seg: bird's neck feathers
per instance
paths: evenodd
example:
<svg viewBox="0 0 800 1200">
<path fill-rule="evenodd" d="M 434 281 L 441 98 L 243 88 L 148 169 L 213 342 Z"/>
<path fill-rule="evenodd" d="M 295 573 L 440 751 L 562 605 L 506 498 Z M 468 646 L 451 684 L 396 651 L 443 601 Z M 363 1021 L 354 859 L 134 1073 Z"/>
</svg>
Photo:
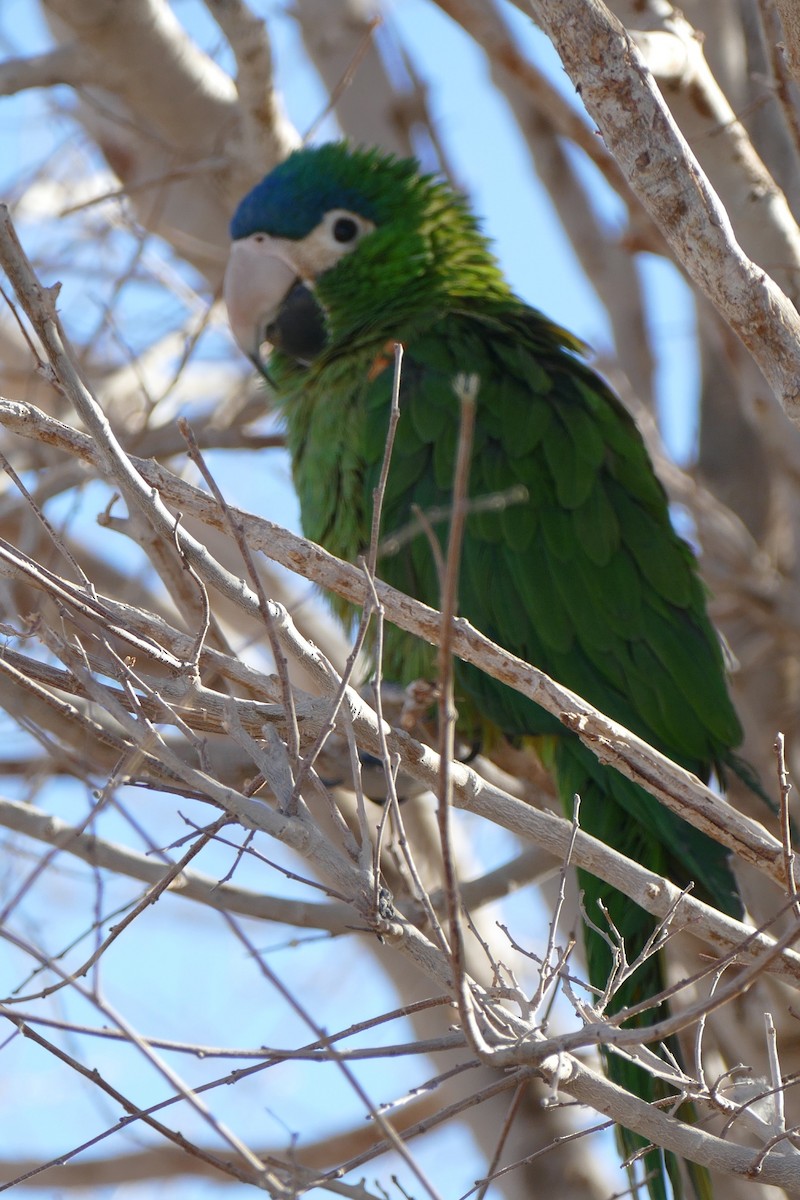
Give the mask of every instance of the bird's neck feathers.
<svg viewBox="0 0 800 1200">
<path fill-rule="evenodd" d="M 317 280 L 317 294 L 328 315 L 331 349 L 357 341 L 405 340 L 414 329 L 429 329 L 431 321 L 450 311 L 463 311 L 478 303 L 484 312 L 495 303 L 507 306 L 517 304 L 483 236 L 463 200 L 444 185 L 417 176 L 391 196 L 384 205 L 374 230 L 353 253 Z"/>
</svg>

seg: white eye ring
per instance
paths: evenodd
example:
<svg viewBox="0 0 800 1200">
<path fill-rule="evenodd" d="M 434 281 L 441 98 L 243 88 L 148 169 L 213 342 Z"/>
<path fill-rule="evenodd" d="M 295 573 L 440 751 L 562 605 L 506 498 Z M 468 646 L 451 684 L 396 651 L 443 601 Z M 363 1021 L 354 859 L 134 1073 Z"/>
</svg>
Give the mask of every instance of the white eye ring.
<svg viewBox="0 0 800 1200">
<path fill-rule="evenodd" d="M 361 239 L 375 228 L 372 222 L 347 210 L 335 209 L 325 214 L 319 228 L 321 233 L 327 235 L 331 245 L 338 249 L 340 253 L 354 248 Z"/>
</svg>

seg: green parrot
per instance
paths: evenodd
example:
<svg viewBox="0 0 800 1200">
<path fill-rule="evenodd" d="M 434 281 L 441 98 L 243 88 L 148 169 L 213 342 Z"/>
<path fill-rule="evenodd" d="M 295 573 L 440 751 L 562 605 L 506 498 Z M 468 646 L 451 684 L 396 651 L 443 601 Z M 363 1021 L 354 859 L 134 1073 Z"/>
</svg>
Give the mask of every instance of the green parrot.
<svg viewBox="0 0 800 1200">
<path fill-rule="evenodd" d="M 487 636 L 541 669 L 705 781 L 735 767 L 741 728 L 728 695 L 721 642 L 710 623 L 693 553 L 672 527 L 666 498 L 632 418 L 602 379 L 581 359 L 581 343 L 512 293 L 464 200 L 445 184 L 420 173 L 415 162 L 335 143 L 295 151 L 251 190 L 235 211 L 225 293 L 232 331 L 241 348 L 266 377 L 285 424 L 305 535 L 353 562 L 369 544 L 373 495 L 384 455 L 393 379 L 392 343 L 404 345 L 399 416 L 384 501 L 379 577 L 436 608 L 441 584 L 429 538 L 415 523 L 415 512 L 425 512 L 445 545 L 461 414 L 456 379 L 474 375 L 478 392 L 468 492 L 473 504 L 463 534 L 458 611 Z M 469 737 L 543 740 L 567 814 L 580 794 L 582 829 L 714 905 L 737 918 L 742 908 L 725 850 L 671 813 L 638 786 L 604 765 L 544 709 L 471 665 L 456 663 L 459 716 Z M 586 914 L 596 926 L 608 928 L 602 902 L 632 961 L 653 934 L 654 919 L 600 880 L 581 872 Z M 434 676 L 433 649 L 391 626 L 385 630 L 384 677 L 402 683 Z M 661 955 L 651 955 L 616 993 L 611 1006 L 617 1012 L 659 992 L 663 986 Z M 641 1069 L 609 1052 L 606 1069 L 618 1082 L 649 1100 L 664 1094 Z M 590 981 L 603 990 L 613 966 L 608 941 L 587 926 L 585 939 Z M 680 1186 L 677 1163 L 653 1149 L 643 1159 L 654 1200 L 667 1196 L 665 1165 L 676 1194 Z M 626 1157 L 642 1149 L 643 1139 L 623 1130 L 620 1141 Z M 503 506 L 478 502 L 513 489 L 516 500 Z"/>
</svg>

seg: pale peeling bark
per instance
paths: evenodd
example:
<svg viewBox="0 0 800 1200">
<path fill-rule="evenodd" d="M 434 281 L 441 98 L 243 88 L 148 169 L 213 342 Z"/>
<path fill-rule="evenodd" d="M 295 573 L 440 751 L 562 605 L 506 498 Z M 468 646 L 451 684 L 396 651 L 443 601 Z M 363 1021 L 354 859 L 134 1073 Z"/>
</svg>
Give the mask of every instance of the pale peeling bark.
<svg viewBox="0 0 800 1200">
<path fill-rule="evenodd" d="M 168 913 L 175 893 L 190 904 L 197 925 L 212 910 L 346 938 L 347 969 L 357 972 L 369 955 L 384 966 L 402 1000 L 439 999 L 412 1012 L 413 1032 L 437 1073 L 465 1060 L 473 1063 L 391 1117 L 414 1157 L 417 1130 L 456 1118 L 469 1125 L 487 1163 L 518 1163 L 490 1188 L 512 1200 L 539 1193 L 594 1200 L 622 1184 L 605 1185 L 593 1145 L 585 1138 L 547 1149 L 572 1128 L 570 1108 L 542 1107 L 542 1095 L 577 1100 L 720 1172 L 718 1195 L 768 1196 L 768 1184 L 800 1192 L 799 1156 L 784 1131 L 798 1120 L 791 1089 L 784 1109 L 748 1105 L 745 1084 L 714 1091 L 715 1076 L 741 1057 L 762 1074 L 796 1072 L 800 1051 L 791 1010 L 800 975 L 790 914 L 775 922 L 793 866 L 760 805 L 741 815 L 577 698 L 459 622 L 451 632 L 455 652 L 536 699 L 666 804 L 736 851 L 754 916 L 771 924 L 756 936 L 549 813 L 539 770 L 516 748 L 502 751 L 513 780 L 482 760 L 449 768 L 455 804 L 486 829 L 497 824 L 525 845 L 492 871 L 474 874 L 466 844 L 452 843 L 464 877 L 458 895 L 471 916 L 460 982 L 437 926 L 454 902 L 442 886 L 441 847 L 429 790 L 441 779 L 438 758 L 385 700 L 353 690 L 345 641 L 308 599 L 308 585 L 330 587 L 434 643 L 443 636 L 440 617 L 257 515 L 225 509 L 181 476 L 187 445 L 175 419 L 193 401 L 207 406 L 191 419 L 200 449 L 270 453 L 276 431 L 258 424 L 264 403 L 231 364 L 191 367 L 192 346 L 222 314 L 206 308 L 225 262 L 228 218 L 241 193 L 300 141 L 274 89 L 269 22 L 239 0 L 207 0 L 236 65 L 233 79 L 196 43 L 164 0 L 42 0 L 57 43 L 50 53 L 0 63 L 0 96 L 62 83 L 76 90 L 76 115 L 118 179 L 89 180 L 90 194 L 117 191 L 146 234 L 129 227 L 150 270 L 186 302 L 186 319 L 156 335 L 141 357 L 98 359 L 89 343 L 74 355 L 61 341 L 50 295 L 17 275 L 19 295 L 39 331 L 39 371 L 17 325 L 2 324 L 2 449 L 43 505 L 103 478 L 127 499 L 101 519 L 144 551 L 152 571 L 104 560 L 67 531 L 46 531 L 25 496 L 10 486 L 0 496 L 0 618 L 7 644 L 0 658 L 0 705 L 37 738 L 41 750 L 2 763 L 9 777 L 30 780 L 31 803 L 0 801 L 0 825 L 39 851 L 44 877 L 51 862 L 89 863 L 99 880 L 137 881 L 147 889 L 139 908 Z M 640 402 L 649 391 L 653 349 L 639 297 L 637 253 L 670 255 L 698 289 L 704 384 L 702 483 L 658 459 L 672 498 L 692 512 L 719 619 L 742 665 L 733 683 L 748 730 L 747 751 L 771 786 L 773 730 L 794 727 L 800 708 L 796 434 L 767 392 L 770 385 L 792 417 L 799 407 L 796 296 L 800 243 L 791 210 L 800 143 L 790 76 L 798 59 L 791 4 L 687 5 L 685 19 L 664 2 L 616 4 L 630 37 L 597 0 L 538 0 L 528 7 L 550 34 L 590 114 L 565 97 L 516 44 L 504 7 L 470 0 L 438 0 L 482 49 L 591 283 L 608 310 L 623 368 Z M 684 988 L 674 1010 L 692 1071 L 696 1022 L 706 1020 L 705 1078 L 697 1081 L 704 1124 L 694 1128 L 615 1090 L 591 1065 L 598 1042 L 624 1047 L 653 1068 L 652 1051 L 612 1024 L 567 1012 L 546 1029 L 505 969 L 524 975 L 546 938 L 529 915 L 509 926 L 513 947 L 486 906 L 518 887 L 548 884 L 551 902 L 567 855 L 670 924 L 672 977 L 681 979 L 739 949 L 710 1000 L 708 977 Z M 346 135 L 407 154 L 421 128 L 428 154 L 448 170 L 447 131 L 433 124 L 411 47 L 397 45 L 390 20 L 377 39 L 367 37 L 377 5 L 297 0 L 302 36 Z M 197 1171 L 291 1195 L 315 1185 L 367 1200 L 382 1167 L 372 1157 L 394 1137 L 369 1101 L 364 1121 L 319 1139 L 309 1124 L 297 1146 L 259 1144 L 266 1171 L 235 1130 L 215 1125 L 224 1142 L 196 1139 Z M 200 800 L 237 847 L 248 829 L 314 881 L 292 895 L 213 876 L 183 843 L 165 853 L 155 825 L 148 853 L 103 831 L 102 805 L 110 794 L 139 796 L 132 786 Z M 157 1151 L 104 1159 L 90 1180 L 118 1183 L 177 1174 L 187 1150 L 166 1121 Z M 101 797 L 98 830 L 51 816 L 37 780 L 78 778 Z M 608 241 L 574 154 L 583 154 L 624 203 L 628 225 Z M 373 873 L 374 829 L 382 810 L 357 798 L 360 781 L 392 794 L 382 761 L 402 768 L 382 855 L 383 896 Z M 162 261 L 147 260 L 148 234 L 163 240 L 206 279 L 209 294 L 191 295 Z M 54 211 L 86 201 L 86 180 L 50 185 L 46 177 L 20 201 Z M 83 954 L 87 971 L 126 933 L 125 916 Z M 65 1189 L 87 1186 L 86 1174 L 68 1164 L 46 1179 Z M 35 1037 L 52 1032 L 11 1004 L 2 1014 Z M 96 995 L 95 1024 L 130 1042 Z M 271 560 L 299 576 L 298 592 L 270 572 Z M 270 514 L 269 483 L 246 507 Z M 315 1174 L 344 1164 L 352 1185 Z M 775 1015 L 777 1046 L 761 1023 L 765 1008 Z M 37 1166 L 8 1161 L 4 1176 Z M 260 557 L 250 574 L 243 549 Z M 372 758 L 358 766 L 354 743 Z"/>
<path fill-rule="evenodd" d="M 630 36 L 600 0 L 531 0 L 531 12 L 553 41 L 585 104 L 630 184 L 665 235 L 681 265 L 741 337 L 793 421 L 800 418 L 800 321 L 792 303 L 765 271 L 758 268 L 742 251 L 724 208 L 672 118 Z"/>
</svg>

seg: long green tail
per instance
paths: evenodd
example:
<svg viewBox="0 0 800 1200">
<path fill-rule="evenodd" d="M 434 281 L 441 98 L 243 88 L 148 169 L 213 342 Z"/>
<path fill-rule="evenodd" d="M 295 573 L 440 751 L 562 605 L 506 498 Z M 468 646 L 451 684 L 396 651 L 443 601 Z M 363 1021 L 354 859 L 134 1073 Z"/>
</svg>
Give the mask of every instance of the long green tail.
<svg viewBox="0 0 800 1200">
<path fill-rule="evenodd" d="M 732 915 L 740 915 L 741 906 L 723 848 L 677 818 L 644 791 L 612 769 L 604 766 L 574 737 L 560 738 L 555 754 L 557 779 L 562 800 L 571 817 L 574 794 L 581 796 L 580 828 L 637 862 L 685 887 L 691 878 L 697 881 L 694 893 Z M 599 900 L 623 939 L 627 961 L 631 963 L 647 944 L 657 926 L 654 918 L 600 879 L 584 871 L 578 871 L 587 917 L 602 929 L 608 928 Z M 676 1156 L 654 1148 L 638 1160 L 641 1166 L 628 1169 L 632 1187 L 643 1167 L 651 1200 L 667 1200 L 667 1178 L 675 1198 L 683 1195 L 680 1165 Z M 652 954 L 616 992 L 608 1009 L 614 1014 L 660 993 L 665 985 L 661 953 Z M 609 1077 L 626 1090 L 651 1103 L 670 1094 L 670 1088 L 638 1066 L 610 1052 L 604 1055 Z M 585 926 L 585 945 L 589 979 L 594 987 L 604 989 L 613 967 L 612 949 L 597 932 Z M 640 1135 L 619 1126 L 618 1141 L 626 1160 L 650 1144 Z M 685 1164 L 696 1195 L 703 1200 L 711 1195 L 708 1172 L 689 1163 Z M 661 1004 L 630 1020 L 632 1025 L 650 1025 L 667 1014 L 667 1006 Z M 669 1050 L 680 1062 L 680 1050 L 675 1040 L 668 1041 Z"/>
</svg>

